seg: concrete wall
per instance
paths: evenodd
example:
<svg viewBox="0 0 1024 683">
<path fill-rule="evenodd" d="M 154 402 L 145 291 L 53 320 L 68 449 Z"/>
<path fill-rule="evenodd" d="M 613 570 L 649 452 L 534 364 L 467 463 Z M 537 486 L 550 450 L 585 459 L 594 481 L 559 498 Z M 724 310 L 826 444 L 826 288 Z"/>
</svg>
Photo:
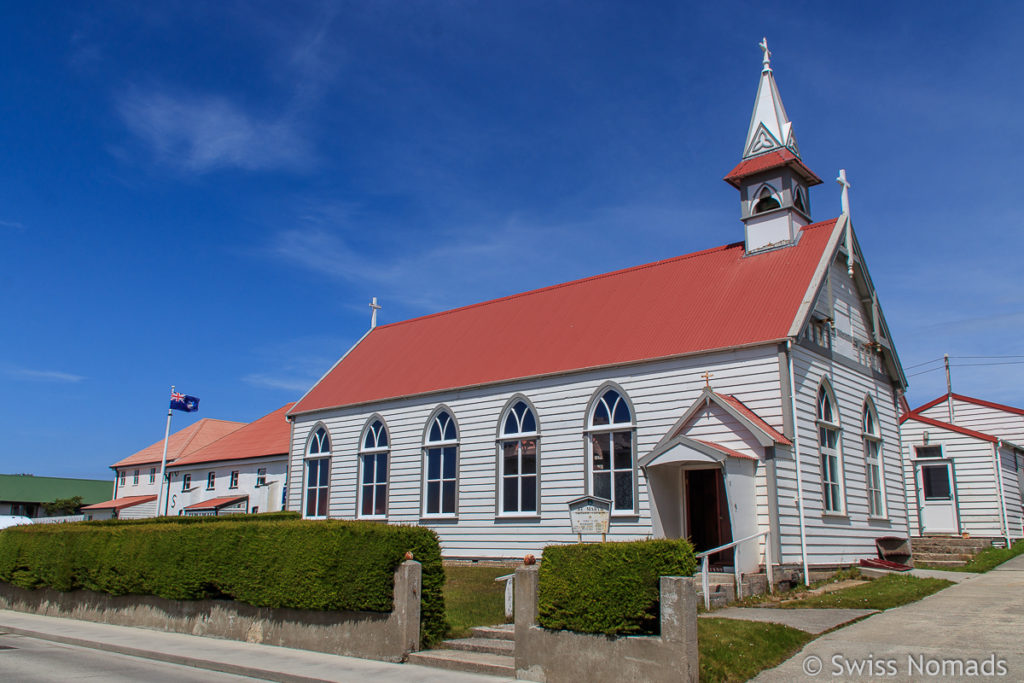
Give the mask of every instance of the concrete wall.
<svg viewBox="0 0 1024 683">
<path fill-rule="evenodd" d="M 613 637 L 564 631 L 550 631 L 537 626 L 538 568 L 534 566 L 520 566 L 515 573 L 515 674 L 517 679 L 550 683 L 587 681 L 591 683 L 634 681 L 657 682 L 699 681 L 697 638 L 696 597 L 692 578 L 662 577 L 660 585 L 661 601 L 660 606 L 661 632 L 659 636 L 627 636 Z"/>
<path fill-rule="evenodd" d="M 322 612 L 306 610 L 260 608 L 224 600 L 174 601 L 152 596 L 114 596 L 88 591 L 60 592 L 47 589 L 28 590 L 0 582 L 0 608 L 39 614 L 274 645 L 394 662 L 403 661 L 408 653 L 419 649 L 421 580 L 421 564 L 406 560 L 396 571 L 394 579 L 394 608 L 391 613 L 353 612 Z"/>
</svg>

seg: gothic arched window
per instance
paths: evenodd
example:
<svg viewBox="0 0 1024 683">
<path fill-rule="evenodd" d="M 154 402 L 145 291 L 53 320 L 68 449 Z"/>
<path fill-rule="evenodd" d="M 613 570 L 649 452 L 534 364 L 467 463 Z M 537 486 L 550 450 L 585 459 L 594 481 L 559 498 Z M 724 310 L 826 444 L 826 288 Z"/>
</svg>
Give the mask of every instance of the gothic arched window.
<svg viewBox="0 0 1024 683">
<path fill-rule="evenodd" d="M 626 397 L 616 388 L 606 388 L 593 403 L 589 413 L 587 426 L 589 450 L 588 467 L 591 494 L 611 500 L 613 513 L 631 512 L 636 509 L 634 439 L 635 430 L 631 408 Z"/>
<path fill-rule="evenodd" d="M 865 401 L 862 419 L 864 449 L 866 473 L 869 517 L 885 517 L 884 479 L 881 458 L 882 446 L 881 435 L 876 412 L 870 400 Z"/>
<path fill-rule="evenodd" d="M 382 419 L 373 417 L 371 422 L 366 429 L 360 446 L 359 513 L 359 517 L 385 517 L 387 513 L 387 504 L 389 445 L 387 429 Z"/>
<path fill-rule="evenodd" d="M 817 423 L 819 438 L 823 493 L 823 510 L 827 513 L 843 513 L 843 493 L 841 447 L 839 439 L 840 427 L 834 399 L 831 390 L 824 380 L 819 388 L 817 400 Z"/>
<path fill-rule="evenodd" d="M 457 511 L 458 465 L 458 429 L 453 417 L 447 409 L 441 409 L 429 420 L 424 446 L 423 515 L 432 517 L 445 516 L 455 516 Z"/>
<path fill-rule="evenodd" d="M 328 513 L 331 454 L 331 442 L 326 428 L 321 424 L 314 431 L 307 445 L 305 457 L 305 468 L 306 480 L 304 490 L 304 516 L 308 518 L 325 518 Z"/>
<path fill-rule="evenodd" d="M 505 515 L 528 514 L 533 515 L 538 512 L 539 432 L 535 413 L 525 400 L 515 399 L 504 415 L 499 448 L 499 514 Z"/>
<path fill-rule="evenodd" d="M 780 208 L 781 205 L 770 186 L 765 185 L 758 194 L 757 200 L 754 207 L 753 213 L 756 214 Z"/>
</svg>

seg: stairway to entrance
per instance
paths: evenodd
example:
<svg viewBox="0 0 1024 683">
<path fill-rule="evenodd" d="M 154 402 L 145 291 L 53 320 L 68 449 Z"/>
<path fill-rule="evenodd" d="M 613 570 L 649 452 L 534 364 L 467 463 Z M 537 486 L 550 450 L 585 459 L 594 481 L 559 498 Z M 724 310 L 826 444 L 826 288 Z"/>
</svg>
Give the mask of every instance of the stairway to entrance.
<svg viewBox="0 0 1024 683">
<path fill-rule="evenodd" d="M 411 653 L 408 658 L 409 663 L 431 666 L 438 668 L 508 677 L 514 677 L 514 662 L 515 636 L 513 623 L 497 626 L 472 628 L 470 637 L 443 641 L 437 649 Z"/>
<path fill-rule="evenodd" d="M 992 545 L 991 539 L 981 538 L 964 538 L 957 536 L 924 536 L 911 538 L 912 553 L 914 564 L 926 564 L 938 567 L 954 567 L 963 566 L 982 550 Z"/>
</svg>

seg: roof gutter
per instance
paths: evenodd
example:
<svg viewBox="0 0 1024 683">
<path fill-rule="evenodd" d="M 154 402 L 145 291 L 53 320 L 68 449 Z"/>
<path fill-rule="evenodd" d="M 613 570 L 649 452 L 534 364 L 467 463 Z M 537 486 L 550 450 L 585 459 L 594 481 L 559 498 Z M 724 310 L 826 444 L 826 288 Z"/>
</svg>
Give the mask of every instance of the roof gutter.
<svg viewBox="0 0 1024 683">
<path fill-rule="evenodd" d="M 797 413 L 795 396 L 796 388 L 794 377 L 792 345 L 794 341 L 790 338 L 786 340 L 786 350 L 789 378 L 790 407 L 793 420 L 793 446 L 797 492 L 797 499 L 799 523 L 801 556 L 803 568 L 803 579 L 805 585 L 809 585 L 809 568 L 808 564 L 804 501 L 802 486 L 802 477 L 800 455 L 799 421 Z"/>
</svg>

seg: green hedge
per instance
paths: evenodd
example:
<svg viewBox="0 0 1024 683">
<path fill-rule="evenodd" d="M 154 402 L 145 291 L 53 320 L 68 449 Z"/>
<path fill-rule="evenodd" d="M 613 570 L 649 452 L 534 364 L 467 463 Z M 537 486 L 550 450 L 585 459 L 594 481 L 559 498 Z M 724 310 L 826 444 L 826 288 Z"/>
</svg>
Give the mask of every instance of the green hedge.
<svg viewBox="0 0 1024 683">
<path fill-rule="evenodd" d="M 301 519 L 301 514 L 297 511 L 277 511 L 253 514 L 234 514 L 219 516 L 201 516 L 185 515 L 156 517 L 137 519 L 112 519 L 81 521 L 76 523 L 91 526 L 116 526 L 162 524 L 185 524 L 231 522 L 236 523 L 245 521 L 266 522 L 264 521 L 296 520 Z"/>
<path fill-rule="evenodd" d="M 444 575 L 436 533 L 423 527 L 344 521 L 274 520 L 257 523 L 225 517 L 219 523 L 195 524 L 166 520 L 162 523 L 124 524 L 27 525 L 0 531 L 0 580 L 30 589 L 48 587 L 61 591 L 84 589 L 116 595 L 154 595 L 173 600 L 215 598 L 232 599 L 259 607 L 390 612 L 393 604 L 393 574 L 409 550 L 423 568 L 421 631 L 425 645 L 441 640 L 447 630 L 443 597 Z"/>
<path fill-rule="evenodd" d="M 692 576 L 697 566 L 692 547 L 686 540 L 649 540 L 647 541 L 549 546 L 544 549 L 539 571 L 538 623 L 545 628 L 612 635 L 656 634 L 659 630 L 659 577 L 664 576 Z"/>
</svg>

